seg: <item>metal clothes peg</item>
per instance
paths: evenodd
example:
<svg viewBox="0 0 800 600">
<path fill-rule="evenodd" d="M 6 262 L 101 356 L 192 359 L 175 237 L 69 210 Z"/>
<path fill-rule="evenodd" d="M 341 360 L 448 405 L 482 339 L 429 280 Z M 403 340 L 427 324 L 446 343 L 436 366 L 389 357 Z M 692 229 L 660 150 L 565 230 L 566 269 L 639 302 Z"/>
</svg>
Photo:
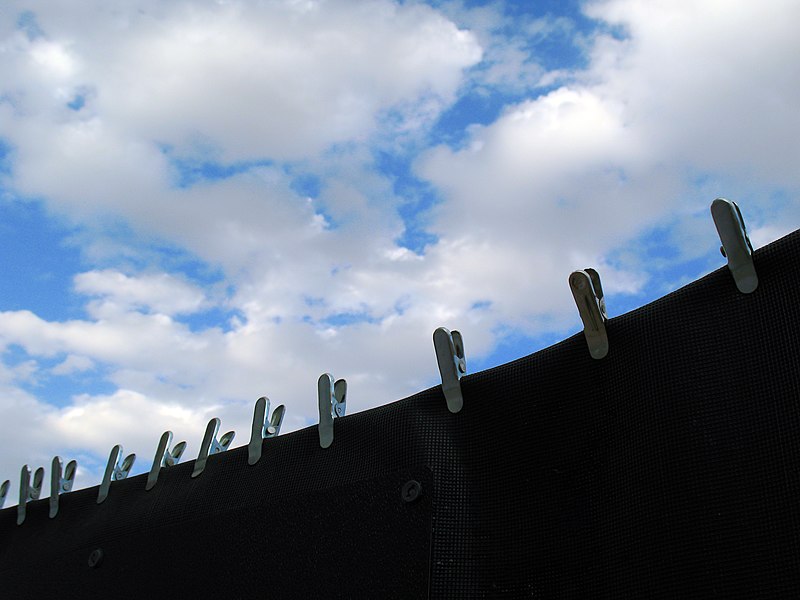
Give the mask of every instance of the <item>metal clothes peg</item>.
<svg viewBox="0 0 800 600">
<path fill-rule="evenodd" d="M 10 485 L 10 480 L 5 480 L 0 486 L 0 510 L 3 507 L 7 496 Z"/>
<path fill-rule="evenodd" d="M 59 508 L 59 494 L 71 491 L 74 484 L 77 466 L 77 462 L 74 460 L 68 462 L 65 468 L 62 467 L 62 462 L 60 456 L 55 456 L 52 461 L 50 489 L 50 501 L 49 517 L 53 518 L 57 515 Z"/>
<path fill-rule="evenodd" d="M 173 435 L 171 431 L 165 431 L 160 438 L 155 454 L 150 472 L 149 472 L 145 489 L 150 490 L 155 486 L 161 469 L 173 466 L 178 463 L 186 447 L 186 442 L 183 441 L 175 445 L 171 451 L 169 448 Z"/>
<path fill-rule="evenodd" d="M 31 482 L 31 473 L 27 465 L 24 465 L 21 470 L 17 524 L 21 525 L 24 521 L 26 517 L 26 509 L 28 501 L 36 500 L 40 497 L 44 475 L 44 467 L 37 468 L 33 475 L 33 479 Z"/>
<path fill-rule="evenodd" d="M 343 379 L 335 381 L 330 373 L 324 373 L 318 378 L 319 434 L 321 448 L 327 448 L 332 444 L 334 436 L 333 428 L 335 418 L 344 416 L 346 411 L 347 382 Z"/>
<path fill-rule="evenodd" d="M 259 460 L 262 453 L 262 440 L 264 439 L 278 436 L 285 413 L 285 406 L 281 405 L 276 408 L 271 417 L 269 417 L 270 407 L 270 400 L 265 396 L 258 399 L 255 405 L 251 431 L 251 437 L 248 446 L 248 465 L 255 465 Z"/>
<path fill-rule="evenodd" d="M 111 481 L 116 481 L 124 479 L 127 477 L 135 461 L 136 455 L 132 453 L 123 459 L 121 458 L 124 453 L 122 445 L 115 445 L 111 450 L 105 471 L 103 479 L 99 488 L 97 504 L 102 503 L 109 494 Z"/>
<path fill-rule="evenodd" d="M 716 198 L 711 205 L 711 214 L 722 244 L 720 251 L 728 259 L 728 267 L 732 274 L 738 290 L 743 293 L 751 293 L 757 288 L 758 280 L 752 256 L 753 250 L 740 209 L 736 203 L 723 198 Z"/>
<path fill-rule="evenodd" d="M 193 478 L 197 477 L 204 471 L 208 457 L 211 455 L 226 451 L 232 443 L 235 435 L 235 431 L 230 431 L 226 433 L 217 441 L 217 435 L 221 422 L 219 418 L 212 418 L 208 423 L 200 448 L 191 477 Z"/>
<path fill-rule="evenodd" d="M 461 389 L 460 380 L 466 372 L 466 365 L 463 339 L 459 331 L 455 330 L 451 331 L 443 327 L 438 327 L 433 334 L 433 341 L 439 369 L 442 381 L 442 390 L 446 400 L 448 408 L 451 413 L 458 413 L 463 407 L 463 397 Z"/>
<path fill-rule="evenodd" d="M 609 348 L 609 344 L 605 324 L 608 319 L 602 287 L 599 275 L 596 270 L 589 268 L 572 272 L 569 278 L 569 284 L 581 318 L 584 325 L 584 333 L 592 358 L 601 359 L 607 355 Z"/>
</svg>

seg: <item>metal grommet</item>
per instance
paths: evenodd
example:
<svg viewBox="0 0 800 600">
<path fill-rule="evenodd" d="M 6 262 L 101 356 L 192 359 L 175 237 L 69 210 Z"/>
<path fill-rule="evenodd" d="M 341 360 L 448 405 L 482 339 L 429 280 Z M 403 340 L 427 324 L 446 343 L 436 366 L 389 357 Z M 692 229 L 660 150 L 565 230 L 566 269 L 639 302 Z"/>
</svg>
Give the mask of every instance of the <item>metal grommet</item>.
<svg viewBox="0 0 800 600">
<path fill-rule="evenodd" d="M 422 488 L 421 484 L 415 480 L 408 480 L 403 486 L 401 492 L 401 496 L 404 502 L 408 503 L 413 502 L 418 499 L 421 494 Z"/>
<path fill-rule="evenodd" d="M 90 555 L 87 562 L 89 567 L 94 568 L 98 567 L 102 561 L 103 557 L 103 553 L 102 549 L 98 548 L 93 550 Z"/>
</svg>

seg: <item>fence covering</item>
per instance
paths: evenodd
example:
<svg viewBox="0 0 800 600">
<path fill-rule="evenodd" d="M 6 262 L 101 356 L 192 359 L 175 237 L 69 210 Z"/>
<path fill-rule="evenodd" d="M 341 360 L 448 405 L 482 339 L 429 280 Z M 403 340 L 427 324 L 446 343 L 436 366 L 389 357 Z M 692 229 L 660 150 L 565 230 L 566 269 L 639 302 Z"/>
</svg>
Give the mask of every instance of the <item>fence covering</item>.
<svg viewBox="0 0 800 600">
<path fill-rule="evenodd" d="M 540 352 L 462 379 L 464 410 L 450 414 L 439 386 L 383 407 L 336 419 L 334 444 L 322 450 L 314 427 L 265 440 L 261 460 L 250 467 L 245 446 L 210 457 L 201 477 L 191 478 L 192 460 L 163 470 L 154 489 L 145 491 L 145 474 L 113 483 L 107 500 L 98 506 L 96 487 L 61 495 L 58 517 L 49 519 L 47 498 L 29 503 L 25 522 L 17 526 L 15 506 L 0 511 L 0 596 L 11 598 L 406 598 L 800 598 L 800 368 L 800 233 L 795 233 L 754 253 L 760 286 L 753 294 L 740 294 L 725 267 L 644 307 L 608 321 L 609 355 L 594 361 L 580 333 Z"/>
</svg>

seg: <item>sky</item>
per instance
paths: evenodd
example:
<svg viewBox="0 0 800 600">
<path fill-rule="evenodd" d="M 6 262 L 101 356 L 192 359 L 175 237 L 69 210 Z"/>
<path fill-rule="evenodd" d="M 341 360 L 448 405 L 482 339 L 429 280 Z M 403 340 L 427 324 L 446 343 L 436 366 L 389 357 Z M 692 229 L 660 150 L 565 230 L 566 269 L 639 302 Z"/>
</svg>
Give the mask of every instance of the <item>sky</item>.
<svg viewBox="0 0 800 600">
<path fill-rule="evenodd" d="M 794 0 L 422 1 L 370 0 L 111 0 L 4 0 L 0 5 L 0 438 L 0 480 L 12 481 L 7 506 L 16 503 L 20 466 L 49 466 L 53 456 L 78 460 L 77 488 L 99 484 L 112 445 L 138 454 L 133 474 L 148 472 L 159 437 L 167 429 L 189 444 L 184 459 L 195 458 L 208 419 L 221 417 L 223 431 L 236 430 L 235 447 L 248 443 L 253 404 L 262 394 L 287 407 L 282 434 L 317 424 L 316 379 L 325 371 L 348 381 L 347 414 L 386 404 L 440 383 L 431 336 L 439 325 L 462 331 L 469 373 L 534 353 L 583 329 L 566 280 L 573 269 L 597 268 L 611 317 L 636 309 L 725 264 L 708 207 L 718 195 L 739 202 L 754 246 L 760 247 L 800 227 L 800 37 L 800 4 Z"/>
</svg>

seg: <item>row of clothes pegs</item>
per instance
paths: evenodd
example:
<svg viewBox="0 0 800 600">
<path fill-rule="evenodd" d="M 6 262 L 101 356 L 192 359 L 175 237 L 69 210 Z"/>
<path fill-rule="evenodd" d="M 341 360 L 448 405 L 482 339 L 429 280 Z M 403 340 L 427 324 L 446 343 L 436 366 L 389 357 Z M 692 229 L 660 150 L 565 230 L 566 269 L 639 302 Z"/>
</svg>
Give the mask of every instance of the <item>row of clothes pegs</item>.
<svg viewBox="0 0 800 600">
<path fill-rule="evenodd" d="M 726 258 L 737 288 L 743 293 L 751 293 L 757 288 L 758 280 L 752 258 L 753 251 L 739 207 L 731 201 L 719 197 L 711 204 L 711 213 L 722 244 L 720 250 Z M 596 270 L 588 268 L 572 272 L 569 277 L 569 284 L 584 327 L 584 334 L 592 359 L 603 359 L 609 352 L 609 343 L 606 327 L 608 319 L 600 277 Z M 463 339 L 460 332 L 440 327 L 433 332 L 433 341 L 442 383 L 442 390 L 450 413 L 460 413 L 464 403 L 460 381 L 467 372 Z M 318 378 L 319 442 L 322 449 L 330 447 L 334 439 L 334 420 L 346 414 L 347 382 L 343 379 L 335 380 L 328 372 Z M 279 436 L 286 408 L 281 404 L 270 414 L 270 399 L 261 396 L 255 405 L 248 451 L 248 465 L 255 465 L 261 457 L 263 439 Z M 203 473 L 209 456 L 226 451 L 232 444 L 235 434 L 232 430 L 219 437 L 220 418 L 212 418 L 207 425 L 191 477 L 196 478 Z M 156 484 L 160 471 L 178 463 L 186 447 L 185 441 L 171 447 L 173 433 L 167 430 L 161 436 L 145 486 L 149 492 Z M 111 482 L 127 478 L 136 458 L 135 454 L 125 456 L 121 445 L 112 448 L 98 493 L 97 504 L 102 503 L 109 495 Z M 57 516 L 59 495 L 72 490 L 77 464 L 73 459 L 63 468 L 60 456 L 52 460 L 50 508 L 50 518 Z M 27 502 L 39 499 L 45 470 L 40 466 L 32 475 L 26 464 L 21 471 L 17 524 L 24 523 Z M 0 485 L 0 509 L 4 503 L 9 487 L 9 480 Z"/>
<path fill-rule="evenodd" d="M 248 446 L 248 464 L 255 465 L 262 455 L 262 440 L 279 435 L 286 408 L 281 404 L 270 414 L 270 401 L 266 396 L 256 400 L 250 442 Z M 215 417 L 210 420 L 205 431 L 191 477 L 196 478 L 202 474 L 209 456 L 226 451 L 232 444 L 235 434 L 232 430 L 218 438 L 221 421 Z M 175 465 L 179 462 L 186 448 L 186 442 L 182 441 L 171 447 L 173 435 L 171 431 L 165 431 L 160 438 L 145 486 L 147 492 L 155 487 L 161 470 Z M 136 460 L 136 454 L 125 455 L 121 445 L 115 445 L 111 450 L 101 483 L 98 490 L 97 504 L 103 503 L 110 493 L 112 481 L 118 481 L 127 478 Z M 53 519 L 58 513 L 60 495 L 72 490 L 78 463 L 73 459 L 62 470 L 62 459 L 56 455 L 52 460 L 50 507 L 49 516 Z M 32 475 L 27 464 L 21 468 L 17 524 L 21 525 L 25 521 L 28 502 L 39 499 L 44 478 L 44 467 L 38 467 Z M 7 479 L 0 487 L 0 509 L 5 501 L 10 483 Z"/>
<path fill-rule="evenodd" d="M 722 198 L 716 198 L 711 205 L 711 214 L 721 241 L 720 252 L 727 258 L 728 266 L 738 290 L 743 293 L 751 293 L 757 288 L 758 280 L 753 260 L 753 250 L 740 209 L 735 202 Z M 572 271 L 569 277 L 569 285 L 584 327 L 584 334 L 591 358 L 601 359 L 608 355 L 609 342 L 605 324 L 608 319 L 600 276 L 594 268 Z M 444 328 L 439 328 L 432 334 L 442 381 L 442 388 L 450 411 L 457 414 L 464 405 L 460 382 L 462 375 L 466 373 L 463 339 L 458 331 L 451 332 Z"/>
<path fill-rule="evenodd" d="M 722 198 L 716 198 L 711 205 L 711 215 L 721 241 L 720 251 L 726 258 L 736 286 L 741 293 L 751 294 L 757 288 L 758 280 L 753 260 L 753 250 L 740 209 L 735 202 Z M 596 359 L 602 359 L 608 354 L 609 344 L 605 325 L 608 320 L 603 292 L 599 274 L 592 268 L 572 272 L 569 278 L 570 287 L 584 326 L 584 333 L 591 356 Z"/>
</svg>

